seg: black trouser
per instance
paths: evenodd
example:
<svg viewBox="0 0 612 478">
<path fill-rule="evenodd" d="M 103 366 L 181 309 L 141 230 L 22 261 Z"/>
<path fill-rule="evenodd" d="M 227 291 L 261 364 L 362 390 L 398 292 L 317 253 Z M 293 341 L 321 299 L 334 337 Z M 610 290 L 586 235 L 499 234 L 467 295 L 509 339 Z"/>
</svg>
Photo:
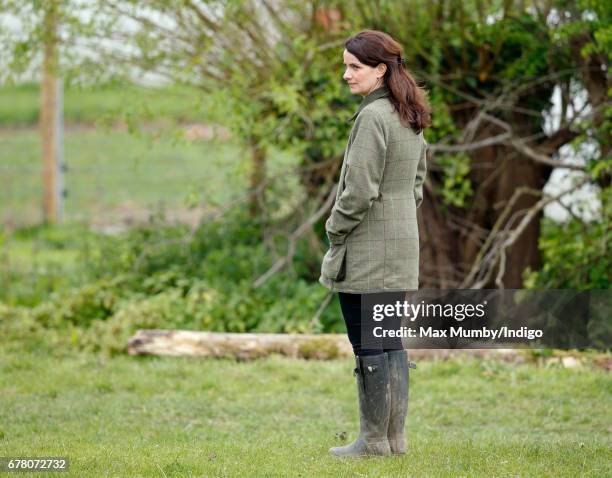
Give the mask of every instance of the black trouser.
<svg viewBox="0 0 612 478">
<path fill-rule="evenodd" d="M 376 340 L 370 339 L 362 346 L 362 312 L 368 312 L 362 310 L 362 294 L 356 294 L 339 292 L 339 299 L 343 316 L 346 326 L 349 339 L 353 348 L 354 354 L 360 356 L 371 355 L 375 355 L 392 350 L 399 350 L 403 349 L 401 338 L 388 338 Z M 366 302 L 374 301 L 378 302 L 383 301 L 387 303 L 394 303 L 398 300 L 403 302 L 406 298 L 406 291 L 399 292 L 387 292 L 383 294 L 368 294 L 372 298 Z M 400 317 L 385 318 L 385 328 L 399 328 L 401 321 Z M 364 315 L 364 324 L 368 333 L 371 333 L 371 315 Z"/>
</svg>

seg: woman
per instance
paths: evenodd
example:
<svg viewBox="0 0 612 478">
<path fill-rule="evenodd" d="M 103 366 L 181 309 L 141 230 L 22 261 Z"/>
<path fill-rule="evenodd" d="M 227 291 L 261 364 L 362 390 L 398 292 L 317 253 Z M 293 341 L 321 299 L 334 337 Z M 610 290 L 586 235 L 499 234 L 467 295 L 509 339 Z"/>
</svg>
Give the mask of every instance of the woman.
<svg viewBox="0 0 612 478">
<path fill-rule="evenodd" d="M 350 456 L 403 454 L 406 450 L 404 427 L 408 403 L 408 373 L 409 361 L 399 338 L 396 343 L 377 342 L 365 334 L 360 322 L 363 303 L 403 301 L 407 290 L 418 290 L 419 244 L 416 210 L 423 200 L 423 184 L 426 172 L 426 142 L 422 132 L 431 123 L 426 91 L 420 88 L 405 67 L 400 44 L 387 34 L 379 31 L 365 30 L 346 40 L 343 55 L 346 70 L 343 77 L 352 92 L 364 97 L 352 120 L 356 120 L 347 143 L 334 206 L 325 225 L 330 247 L 323 260 L 319 282 L 331 290 L 338 292 L 341 308 L 355 356 L 360 415 L 360 436 L 348 446 L 331 448 L 330 453 L 335 456 Z"/>
</svg>

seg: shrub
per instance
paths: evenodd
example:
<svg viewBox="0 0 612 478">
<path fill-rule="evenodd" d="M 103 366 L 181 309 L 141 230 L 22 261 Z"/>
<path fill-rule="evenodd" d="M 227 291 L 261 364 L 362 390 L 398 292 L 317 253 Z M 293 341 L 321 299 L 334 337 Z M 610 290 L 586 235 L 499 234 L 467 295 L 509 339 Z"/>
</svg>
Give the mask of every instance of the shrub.
<svg viewBox="0 0 612 478">
<path fill-rule="evenodd" d="M 318 284 L 318 258 L 310 256 L 305 244 L 298 244 L 295 259 L 297 266 L 280 271 L 255 290 L 251 283 L 272 265 L 275 259 L 260 241 L 261 226 L 242 212 L 221 219 L 202 224 L 193 233 L 185 226 L 168 225 L 156 221 L 130 230 L 118 236 L 88 235 L 80 246 L 79 272 L 82 283 L 76 287 L 53 291 L 47 299 L 27 311 L 28 320 L 42 332 L 50 330 L 63 335 L 64 341 L 82 349 L 112 354 L 126 352 L 128 338 L 139 329 L 151 328 L 205 330 L 229 332 L 305 332 L 332 331 L 343 325 L 335 300 L 319 317 L 315 316 L 328 291 Z M 283 238 L 273 237 L 271 241 L 282 242 Z"/>
<path fill-rule="evenodd" d="M 609 289 L 612 284 L 612 257 L 609 252 L 611 247 L 610 238 L 610 220 L 606 220 L 587 223 L 574 219 L 564 224 L 558 224 L 550 220 L 544 220 L 539 246 L 542 253 L 543 265 L 541 269 L 537 271 L 525 270 L 524 283 L 526 288 L 540 289 Z"/>
</svg>

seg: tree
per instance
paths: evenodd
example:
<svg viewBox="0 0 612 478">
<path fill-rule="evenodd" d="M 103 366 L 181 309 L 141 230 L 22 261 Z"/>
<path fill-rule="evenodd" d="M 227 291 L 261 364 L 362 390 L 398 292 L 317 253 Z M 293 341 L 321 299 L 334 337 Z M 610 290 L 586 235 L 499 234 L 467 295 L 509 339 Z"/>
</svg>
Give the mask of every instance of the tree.
<svg viewBox="0 0 612 478">
<path fill-rule="evenodd" d="M 609 152 L 610 96 L 610 8 L 606 2 L 594 0 L 424 0 L 338 1 L 252 0 L 244 1 L 92 0 L 86 4 L 94 11 L 78 38 L 97 54 L 81 64 L 86 72 L 152 72 L 176 82 L 187 83 L 223 98 L 234 112 L 227 124 L 251 147 L 251 213 L 269 217 L 263 192 L 270 185 L 265 169 L 268 147 L 292 148 L 302 155 L 300 178 L 307 200 L 273 226 L 286 229 L 290 247 L 257 283 L 291 262 L 296 240 L 307 234 L 313 241 L 312 225 L 320 234 L 324 215 L 331 205 L 334 181 L 350 126 L 346 122 L 359 103 L 350 96 L 341 78 L 343 40 L 365 27 L 387 31 L 403 44 L 408 67 L 430 92 L 433 109 L 433 128 L 425 133 L 431 150 L 425 200 L 419 213 L 422 233 L 422 287 L 522 287 L 524 270 L 536 270 L 542 265 L 538 245 L 543 208 L 585 184 L 599 185 L 603 208 L 609 208 L 610 166 Z M 551 197 L 542 190 L 556 167 L 576 175 L 575 185 Z M 544 115 L 550 112 L 556 92 L 562 97 L 560 122 L 547 130 Z M 571 147 L 585 160 L 578 164 L 564 159 L 561 151 Z M 582 106 L 575 99 L 583 90 L 587 98 Z M 588 143 L 595 146 L 590 154 L 582 146 Z"/>
<path fill-rule="evenodd" d="M 383 29 L 398 37 L 406 49 L 407 62 L 430 90 L 434 112 L 432 131 L 425 133 L 431 145 L 431 173 L 426 184 L 426 199 L 420 212 L 423 237 L 422 287 L 521 287 L 524 269 L 541 267 L 538 243 L 543 207 L 584 184 L 597 182 L 603 187 L 609 187 L 609 147 L 610 85 L 608 73 L 610 8 L 606 2 L 588 1 L 476 1 L 398 2 L 337 2 L 344 18 L 351 18 L 356 28 L 369 27 Z M 556 197 L 547 197 L 542 190 L 554 168 L 563 168 L 579 175 L 576 184 Z M 587 141 L 594 141 L 599 148 L 579 166 L 560 159 L 560 149 L 566 145 L 578 146 Z M 556 88 L 562 92 L 562 117 L 554 131 L 545 132 L 543 113 L 550 110 Z M 574 95 L 583 87 L 587 93 L 587 100 L 581 108 Z"/>
</svg>

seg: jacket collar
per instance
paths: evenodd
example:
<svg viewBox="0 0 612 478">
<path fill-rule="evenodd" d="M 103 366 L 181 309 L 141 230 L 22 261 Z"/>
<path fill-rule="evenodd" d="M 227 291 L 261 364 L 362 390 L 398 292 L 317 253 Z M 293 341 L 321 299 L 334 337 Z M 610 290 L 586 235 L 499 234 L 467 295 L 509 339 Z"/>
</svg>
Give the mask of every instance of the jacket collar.
<svg viewBox="0 0 612 478">
<path fill-rule="evenodd" d="M 359 106 L 357 112 L 347 121 L 349 122 L 355 119 L 363 109 L 377 99 L 389 96 L 390 93 L 387 86 L 384 85 L 371 92 L 366 96 L 363 99 Z"/>
</svg>

